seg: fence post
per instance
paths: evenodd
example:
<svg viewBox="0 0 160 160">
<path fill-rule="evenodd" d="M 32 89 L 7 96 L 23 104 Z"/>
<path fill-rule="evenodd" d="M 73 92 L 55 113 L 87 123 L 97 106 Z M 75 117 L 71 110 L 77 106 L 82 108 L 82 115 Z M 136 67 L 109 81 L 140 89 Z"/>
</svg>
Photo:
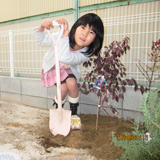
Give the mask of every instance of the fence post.
<svg viewBox="0 0 160 160">
<path fill-rule="evenodd" d="M 10 73 L 11 77 L 14 77 L 14 69 L 13 56 L 13 31 L 11 30 L 9 30 L 9 37 L 10 51 Z"/>
<path fill-rule="evenodd" d="M 79 0 L 74 0 L 74 23 L 79 17 Z"/>
</svg>

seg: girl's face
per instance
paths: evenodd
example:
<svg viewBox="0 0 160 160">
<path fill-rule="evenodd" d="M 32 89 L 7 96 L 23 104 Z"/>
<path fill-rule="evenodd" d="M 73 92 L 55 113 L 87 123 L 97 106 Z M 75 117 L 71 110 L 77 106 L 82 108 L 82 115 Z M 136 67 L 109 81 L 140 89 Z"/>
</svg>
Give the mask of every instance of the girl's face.
<svg viewBox="0 0 160 160">
<path fill-rule="evenodd" d="M 78 50 L 82 49 L 82 48 L 90 45 L 94 40 L 96 36 L 96 35 L 93 31 L 91 26 L 90 28 L 88 23 L 86 26 L 81 25 L 78 27 L 77 28 L 75 34 L 75 39 L 76 45 L 74 46 L 74 50 Z"/>
</svg>

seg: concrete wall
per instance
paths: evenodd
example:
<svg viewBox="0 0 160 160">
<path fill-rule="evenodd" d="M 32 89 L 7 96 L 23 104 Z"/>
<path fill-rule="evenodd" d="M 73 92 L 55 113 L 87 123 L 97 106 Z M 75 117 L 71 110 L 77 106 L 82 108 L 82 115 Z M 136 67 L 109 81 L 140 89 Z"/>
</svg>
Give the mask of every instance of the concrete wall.
<svg viewBox="0 0 160 160">
<path fill-rule="evenodd" d="M 31 106 L 36 107 L 43 109 L 47 109 L 54 108 L 52 105 L 54 97 L 56 93 L 56 88 L 55 86 L 47 88 L 41 86 L 41 79 L 21 78 L 2 77 L 4 76 L 0 77 L 0 99 L 2 100 L 15 102 L 20 103 Z M 127 91 L 124 95 L 124 100 L 120 99 L 118 103 L 117 102 L 112 100 L 113 99 L 109 99 L 109 101 L 117 110 L 120 114 L 119 119 L 122 115 L 125 117 L 130 117 L 135 119 L 140 118 L 141 121 L 143 118 L 140 112 L 139 113 L 139 108 L 142 98 L 140 91 L 134 92 L 134 89 L 131 87 L 127 87 Z M 97 112 L 98 98 L 96 94 L 92 93 L 88 94 L 89 95 L 80 94 L 80 105 L 78 108 L 78 114 L 97 114 Z M 65 109 L 69 109 L 69 105 L 68 98 L 67 100 L 64 107 Z M 105 103 L 104 105 L 107 112 L 111 115 L 111 111 L 110 111 Z M 101 107 L 100 114 L 108 116 L 107 115 L 103 110 Z"/>
</svg>

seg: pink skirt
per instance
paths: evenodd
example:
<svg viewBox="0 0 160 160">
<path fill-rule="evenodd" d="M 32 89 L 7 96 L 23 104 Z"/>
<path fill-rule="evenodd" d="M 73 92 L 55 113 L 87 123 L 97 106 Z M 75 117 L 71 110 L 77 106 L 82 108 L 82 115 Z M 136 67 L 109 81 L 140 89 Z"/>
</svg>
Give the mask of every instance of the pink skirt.
<svg viewBox="0 0 160 160">
<path fill-rule="evenodd" d="M 44 73 L 42 68 L 41 74 L 41 78 L 42 86 L 46 87 L 50 87 L 54 85 L 56 82 L 56 70 L 54 65 L 48 72 Z M 69 74 L 73 74 L 71 70 L 68 66 L 64 65 L 60 70 L 60 79 L 61 81 L 65 80 L 65 79 Z"/>
</svg>

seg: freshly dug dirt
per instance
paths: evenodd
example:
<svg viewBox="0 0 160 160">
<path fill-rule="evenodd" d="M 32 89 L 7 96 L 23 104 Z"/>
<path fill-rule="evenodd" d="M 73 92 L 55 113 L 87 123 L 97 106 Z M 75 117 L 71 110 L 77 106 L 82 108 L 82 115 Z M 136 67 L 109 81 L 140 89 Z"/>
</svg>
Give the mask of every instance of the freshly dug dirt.
<svg viewBox="0 0 160 160">
<path fill-rule="evenodd" d="M 72 160 L 109 160 L 113 160 L 113 155 L 115 148 L 114 144 L 111 144 L 111 131 L 115 131 L 117 135 L 123 135 L 124 132 L 130 132 L 133 130 L 133 126 L 131 122 L 127 121 L 121 121 L 123 120 L 116 117 L 112 117 L 113 125 L 111 127 L 111 121 L 108 116 L 99 116 L 98 130 L 96 132 L 96 115 L 79 115 L 81 119 L 82 125 L 82 130 L 71 130 L 68 136 L 66 137 L 60 135 L 54 136 L 51 133 L 49 129 L 49 111 L 35 108 L 15 103 L 3 101 L 0 101 L 0 152 L 13 152 L 20 155 L 22 160 Z M 118 149 L 115 156 L 116 158 L 122 149 Z"/>
</svg>

